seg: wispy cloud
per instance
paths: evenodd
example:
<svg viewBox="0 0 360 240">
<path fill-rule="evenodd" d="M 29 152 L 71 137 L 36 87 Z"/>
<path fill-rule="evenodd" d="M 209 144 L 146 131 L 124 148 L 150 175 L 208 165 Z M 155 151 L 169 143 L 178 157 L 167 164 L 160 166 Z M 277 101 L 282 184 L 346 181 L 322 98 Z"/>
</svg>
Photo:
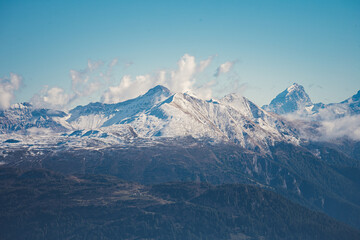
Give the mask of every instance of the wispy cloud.
<svg viewBox="0 0 360 240">
<path fill-rule="evenodd" d="M 34 106 L 39 107 L 54 108 L 61 109 L 65 108 L 71 104 L 75 101 L 84 97 L 90 96 L 101 89 L 102 86 L 107 82 L 108 82 L 112 75 L 112 70 L 118 63 L 118 59 L 115 58 L 106 65 L 105 66 L 103 61 L 96 61 L 88 60 L 86 68 L 79 70 L 70 70 L 71 87 L 71 91 L 67 92 L 63 88 L 56 86 L 54 87 L 44 86 L 43 89 L 32 97 L 31 102 Z"/>
<path fill-rule="evenodd" d="M 31 101 L 35 106 L 61 109 L 66 108 L 86 97 L 92 96 L 96 93 L 101 93 L 100 100 L 105 103 L 114 103 L 137 97 L 157 85 L 162 85 L 175 92 L 191 92 L 202 98 L 212 98 L 212 90 L 214 86 L 222 85 L 215 79 L 208 79 L 205 83 L 198 81 L 199 74 L 208 69 L 213 60 L 214 56 L 198 61 L 191 54 L 185 54 L 178 60 L 176 69 L 165 69 L 152 73 L 134 76 L 128 75 L 124 75 L 120 80 L 120 82 L 116 85 L 109 86 L 112 79 L 113 68 L 120 64 L 116 58 L 106 64 L 102 61 L 88 61 L 86 68 L 80 70 L 70 69 L 71 89 L 68 91 L 58 86 L 49 87 L 45 86 L 39 93 L 35 94 Z M 217 70 L 216 76 L 229 72 L 235 63 L 235 61 L 223 63 Z M 128 62 L 124 67 L 128 67 L 134 63 Z"/>
<path fill-rule="evenodd" d="M 219 66 L 216 70 L 214 75 L 215 77 L 219 77 L 221 75 L 225 73 L 228 73 L 233 67 L 236 62 L 237 61 L 228 61 L 224 63 Z"/>
<path fill-rule="evenodd" d="M 17 74 L 13 73 L 10 73 L 10 77 L 8 77 L 0 78 L 0 109 L 4 109 L 9 108 L 11 104 L 15 97 L 15 93 L 20 87 L 22 83 L 22 77 Z"/>
<path fill-rule="evenodd" d="M 88 60 L 88 63 L 87 68 L 83 69 L 79 71 L 75 70 L 70 70 L 70 74 L 72 81 L 72 89 L 75 94 L 80 97 L 83 96 L 87 96 L 94 92 L 99 86 L 101 84 L 98 78 L 95 77 L 91 74 L 95 71 L 101 66 L 103 65 L 103 61 L 94 61 Z"/>
</svg>

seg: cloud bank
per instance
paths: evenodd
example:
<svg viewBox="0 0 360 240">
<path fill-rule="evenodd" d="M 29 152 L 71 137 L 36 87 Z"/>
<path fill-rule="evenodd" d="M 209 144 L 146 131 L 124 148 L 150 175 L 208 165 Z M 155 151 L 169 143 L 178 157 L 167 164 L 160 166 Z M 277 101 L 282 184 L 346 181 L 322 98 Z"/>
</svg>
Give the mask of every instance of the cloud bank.
<svg viewBox="0 0 360 240">
<path fill-rule="evenodd" d="M 14 73 L 10 73 L 10 77 L 0 78 L 0 109 L 5 109 L 9 108 L 11 104 L 15 97 L 15 93 L 20 87 L 22 83 L 22 77 Z"/>
<path fill-rule="evenodd" d="M 321 126 L 319 130 L 320 133 L 322 133 L 321 140 L 333 140 L 346 136 L 354 140 L 360 140 L 360 118 L 359 114 L 354 116 L 346 116 L 341 118 L 330 120 L 325 121 L 327 120 L 321 122 Z"/>
</svg>

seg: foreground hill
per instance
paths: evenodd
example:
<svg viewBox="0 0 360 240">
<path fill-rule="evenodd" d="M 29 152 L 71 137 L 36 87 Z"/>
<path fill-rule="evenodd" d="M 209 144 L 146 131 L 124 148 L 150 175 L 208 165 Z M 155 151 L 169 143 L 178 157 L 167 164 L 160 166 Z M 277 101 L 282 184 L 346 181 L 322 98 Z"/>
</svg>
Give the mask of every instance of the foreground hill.
<svg viewBox="0 0 360 240">
<path fill-rule="evenodd" d="M 102 174 L 115 176 L 128 181 L 132 181 L 144 184 L 155 184 L 176 181 L 187 181 L 206 182 L 212 184 L 236 183 L 255 184 L 266 187 L 289 199 L 312 209 L 323 212 L 345 223 L 360 229 L 360 189 L 358 149 L 359 144 L 346 143 L 346 148 L 342 150 L 334 146 L 323 144 L 319 145 L 311 144 L 306 148 L 295 146 L 291 144 L 278 144 L 270 148 L 271 155 L 251 151 L 234 144 L 210 144 L 206 142 L 200 142 L 195 139 L 165 139 L 161 142 L 134 142 L 130 145 L 122 146 L 114 146 L 100 149 L 91 147 L 85 148 L 60 149 L 46 148 L 41 150 L 29 148 L 14 150 L 0 148 L 0 162 L 5 166 L 29 169 L 43 168 L 66 174 Z"/>
<path fill-rule="evenodd" d="M 47 170 L 33 170 L 27 171 L 16 169 L 0 168 L 0 184 L 4 186 L 0 189 L 0 239 L 7 239 L 328 239 L 360 239 L 359 232 L 320 213 L 314 212 L 291 202 L 272 192 L 254 186 L 238 184 L 213 186 L 208 184 L 188 183 L 171 183 L 146 186 L 122 181 L 117 178 L 103 175 L 60 175 Z"/>
</svg>

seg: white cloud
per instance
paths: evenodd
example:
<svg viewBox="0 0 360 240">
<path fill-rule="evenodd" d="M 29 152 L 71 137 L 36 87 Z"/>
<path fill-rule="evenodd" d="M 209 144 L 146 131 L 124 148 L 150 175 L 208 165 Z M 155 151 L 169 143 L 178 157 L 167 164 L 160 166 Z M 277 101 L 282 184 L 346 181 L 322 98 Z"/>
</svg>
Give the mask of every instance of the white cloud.
<svg viewBox="0 0 360 240">
<path fill-rule="evenodd" d="M 333 106 L 328 107 L 328 108 L 320 110 L 318 114 L 313 115 L 309 115 L 305 112 L 300 111 L 285 115 L 287 119 L 294 122 L 299 121 L 300 125 L 298 127 L 302 132 L 302 137 L 313 140 L 320 141 L 331 141 L 335 140 L 339 138 L 347 137 L 354 140 L 360 140 L 360 115 L 350 115 L 348 109 L 344 106 L 341 108 Z M 339 115 L 344 115 L 340 118 Z"/>
<path fill-rule="evenodd" d="M 222 64 L 217 68 L 215 73 L 214 75 L 215 77 L 219 77 L 222 74 L 229 72 L 231 70 L 235 63 L 235 61 L 228 61 Z"/>
<path fill-rule="evenodd" d="M 360 116 L 358 115 L 356 116 L 347 116 L 340 118 L 332 120 L 324 121 L 321 122 L 321 126 L 319 132 L 323 134 L 322 135 L 321 140 L 334 140 L 332 139 L 340 138 L 346 136 L 354 140 L 360 140 Z"/>
<path fill-rule="evenodd" d="M 185 54 L 178 62 L 178 69 L 170 72 L 170 78 L 166 83 L 169 87 L 172 90 L 176 92 L 182 92 L 191 90 L 192 87 L 195 82 L 193 78 L 195 73 L 196 73 L 197 65 L 195 61 L 195 57 L 187 54 Z"/>
<path fill-rule="evenodd" d="M 212 61 L 213 60 L 213 56 L 209 57 L 208 59 L 200 61 L 198 65 L 198 67 L 197 71 L 199 72 L 203 72 L 209 65 Z"/>
<path fill-rule="evenodd" d="M 196 88 L 193 90 L 196 96 L 202 99 L 211 99 L 213 94 L 212 87 L 217 83 L 214 80 L 209 82 L 208 82 L 200 87 Z"/>
<path fill-rule="evenodd" d="M 196 63 L 195 57 L 188 54 L 186 54 L 178 61 L 176 70 L 162 70 L 154 75 L 144 75 L 136 76 L 135 79 L 128 75 L 124 76 L 121 80 L 119 85 L 109 87 L 103 94 L 100 101 L 107 103 L 113 103 L 126 100 L 130 98 L 134 98 L 147 92 L 151 88 L 157 85 L 162 85 L 175 92 L 182 92 L 193 91 L 202 96 L 211 96 L 211 89 L 209 89 L 210 84 L 200 88 L 194 87 L 196 80 L 195 78 L 197 74 L 204 71 L 208 67 L 211 62 L 213 57 L 209 57 L 208 59 Z"/>
<path fill-rule="evenodd" d="M 40 93 L 36 94 L 32 97 L 31 102 L 33 105 L 37 107 L 52 108 L 60 109 L 67 105 L 74 99 L 75 95 L 73 94 L 67 94 L 63 89 L 59 87 L 55 87 L 49 88 L 48 86 L 44 86 Z"/>
<path fill-rule="evenodd" d="M 101 101 L 105 103 L 114 103 L 123 101 L 132 98 L 136 97 L 141 94 L 143 94 L 152 87 L 153 87 L 153 82 L 150 76 L 148 75 L 142 75 L 138 76 L 137 75 L 135 79 L 132 79 L 130 75 L 125 75 L 121 80 L 119 85 L 117 86 L 112 86 L 107 89 L 103 94 L 101 98 Z"/>
<path fill-rule="evenodd" d="M 70 99 L 69 95 L 65 93 L 63 89 L 62 88 L 54 87 L 47 91 L 47 94 L 43 97 L 44 101 L 44 102 L 49 103 L 55 105 L 64 105 L 68 103 Z"/>
<path fill-rule="evenodd" d="M 99 87 L 100 83 L 96 77 L 95 78 L 93 72 L 103 65 L 103 61 L 94 61 L 88 60 L 87 68 L 78 71 L 76 70 L 70 70 L 70 75 L 72 82 L 72 90 L 79 96 L 87 96 L 93 93 L 96 88 L 93 87 L 95 86 Z M 109 64 L 109 68 L 111 68 L 116 65 L 116 61 L 115 59 Z M 104 74 L 100 75 L 104 77 Z"/>
<path fill-rule="evenodd" d="M 198 74 L 206 70 L 213 60 L 214 56 L 208 58 L 197 62 L 194 56 L 186 54 L 181 57 L 177 63 L 177 68 L 174 70 L 160 70 L 154 74 L 140 75 L 134 77 L 127 75 L 123 77 L 118 85 L 108 87 L 101 95 L 101 101 L 107 103 L 112 103 L 122 101 L 133 98 L 145 93 L 151 88 L 157 85 L 163 85 L 171 90 L 175 92 L 194 92 L 197 96 L 205 98 L 210 98 L 212 94 L 212 88 L 216 81 L 211 81 L 201 85 L 197 80 Z M 31 101 L 36 107 L 48 107 L 65 108 L 90 96 L 94 96 L 95 92 L 100 92 L 107 85 L 113 77 L 112 70 L 118 63 L 118 59 L 116 58 L 105 65 L 102 61 L 88 61 L 86 68 L 79 70 L 70 69 L 71 91 L 66 91 L 62 88 L 58 87 L 49 87 L 45 86 L 44 89 L 34 96 Z M 225 69 L 220 71 L 230 71 Z M 130 61 L 129 65 L 134 64 Z M 230 66 L 223 68 L 232 68 Z"/>
<path fill-rule="evenodd" d="M 103 85 L 111 78 L 112 74 L 112 69 L 117 65 L 118 61 L 115 57 L 109 64 L 105 65 L 102 61 L 94 61 L 88 60 L 86 68 L 79 70 L 70 70 L 71 87 L 71 91 L 66 92 L 65 89 L 58 87 L 52 87 L 44 86 L 42 90 L 39 93 L 35 94 L 31 100 L 32 104 L 37 107 L 55 108 L 62 109 L 68 107 L 76 101 L 83 98 L 91 95 L 100 90 Z"/>
<path fill-rule="evenodd" d="M 20 88 L 22 81 L 22 77 L 14 73 L 10 73 L 10 77 L 8 78 L 0 78 L 0 109 L 5 109 L 9 107 L 10 107 L 12 101 L 15 97 L 14 93 Z"/>
</svg>

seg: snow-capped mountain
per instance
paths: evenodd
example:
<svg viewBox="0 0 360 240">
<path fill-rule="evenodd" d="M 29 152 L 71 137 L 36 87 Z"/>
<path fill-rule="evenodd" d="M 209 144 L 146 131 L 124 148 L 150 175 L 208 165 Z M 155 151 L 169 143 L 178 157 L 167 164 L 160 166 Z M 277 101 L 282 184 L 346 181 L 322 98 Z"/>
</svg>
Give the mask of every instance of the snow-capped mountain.
<svg viewBox="0 0 360 240">
<path fill-rule="evenodd" d="M 39 109 L 35 108 L 29 103 L 18 103 L 20 104 L 15 104 L 8 109 L 4 110 L 0 110 L 0 133 L 8 133 L 16 131 L 26 132 L 28 129 L 35 128 L 49 128 L 56 131 L 64 131 L 68 129 L 67 124 L 64 119 L 67 115 L 66 113 L 61 111 L 48 109 Z"/>
<path fill-rule="evenodd" d="M 136 115 L 142 112 L 151 109 L 155 105 L 171 96 L 172 93 L 166 88 L 162 86 L 156 86 L 148 91 L 147 93 L 136 98 L 121 102 L 113 104 L 105 104 L 97 102 L 95 103 L 91 103 L 85 106 L 79 106 L 71 110 L 70 111 L 70 116 L 67 121 L 73 128 L 78 129 L 91 129 L 110 126 L 116 124 L 122 124 L 123 121 Z"/>
<path fill-rule="evenodd" d="M 285 90 L 279 94 L 271 101 L 269 105 L 264 105 L 262 109 L 279 114 L 287 114 L 297 112 L 310 112 L 314 105 L 311 100 L 307 93 L 305 92 L 304 87 L 296 83 L 295 83 L 289 87 Z"/>
<path fill-rule="evenodd" d="M 217 140 L 234 142 L 251 149 L 258 147 L 262 149 L 268 145 L 276 141 L 297 141 L 295 130 L 287 126 L 282 119 L 272 114 L 266 112 L 244 97 L 233 94 L 227 95 L 219 101 L 206 101 L 185 93 L 177 93 L 173 94 L 167 89 L 161 86 L 157 86 L 140 97 L 122 103 L 103 105 L 98 103 L 76 108 L 70 112 L 71 116 L 67 121 L 74 127 L 84 128 L 88 127 L 105 129 L 109 127 L 131 127 L 136 135 L 136 136 L 148 138 L 159 137 L 170 137 L 168 138 L 191 136 L 197 138 L 209 138 Z"/>
<path fill-rule="evenodd" d="M 339 103 L 332 103 L 328 104 L 318 103 L 314 104 L 311 100 L 307 93 L 305 92 L 304 87 L 296 83 L 295 83 L 284 91 L 276 96 L 269 105 L 264 105 L 262 108 L 267 111 L 273 112 L 281 115 L 285 115 L 289 114 L 300 117 L 304 119 L 321 121 L 335 119 L 347 116 L 350 116 L 360 114 L 360 90 L 356 94 L 349 98 Z"/>
<path fill-rule="evenodd" d="M 360 92 L 359 90 L 356 94 L 349 98 L 339 103 L 333 103 L 325 105 L 324 105 L 318 109 L 317 108 L 316 116 L 320 119 L 324 120 L 341 118 L 347 116 L 352 116 L 360 114 Z"/>
<path fill-rule="evenodd" d="M 19 109 L 13 108 L 5 111 L 8 121 L 14 124 L 8 130 L 16 133 L 17 125 L 31 127 L 46 128 L 61 133 L 61 142 L 68 141 L 63 138 L 76 139 L 90 139 L 113 143 L 124 139 L 137 138 L 144 138 L 148 139 L 185 137 L 189 136 L 199 139 L 210 139 L 235 143 L 250 149 L 266 149 L 275 142 L 282 141 L 297 143 L 299 139 L 297 131 L 279 116 L 265 111 L 244 97 L 234 94 L 230 94 L 217 101 L 213 100 L 204 100 L 185 93 L 174 93 L 162 86 L 156 86 L 143 95 L 127 101 L 113 104 L 91 103 L 85 106 L 79 106 L 73 109 L 67 114 L 63 112 L 42 109 L 38 110 L 33 109 L 30 105 Z M 1 121 L 5 127 L 5 121 Z M 38 111 L 42 113 L 37 115 Z"/>
<path fill-rule="evenodd" d="M 340 103 L 340 104 L 344 105 L 348 105 L 348 106 L 350 113 L 351 114 L 355 115 L 356 114 L 360 114 L 360 89 L 357 93 L 348 99 Z"/>
</svg>

